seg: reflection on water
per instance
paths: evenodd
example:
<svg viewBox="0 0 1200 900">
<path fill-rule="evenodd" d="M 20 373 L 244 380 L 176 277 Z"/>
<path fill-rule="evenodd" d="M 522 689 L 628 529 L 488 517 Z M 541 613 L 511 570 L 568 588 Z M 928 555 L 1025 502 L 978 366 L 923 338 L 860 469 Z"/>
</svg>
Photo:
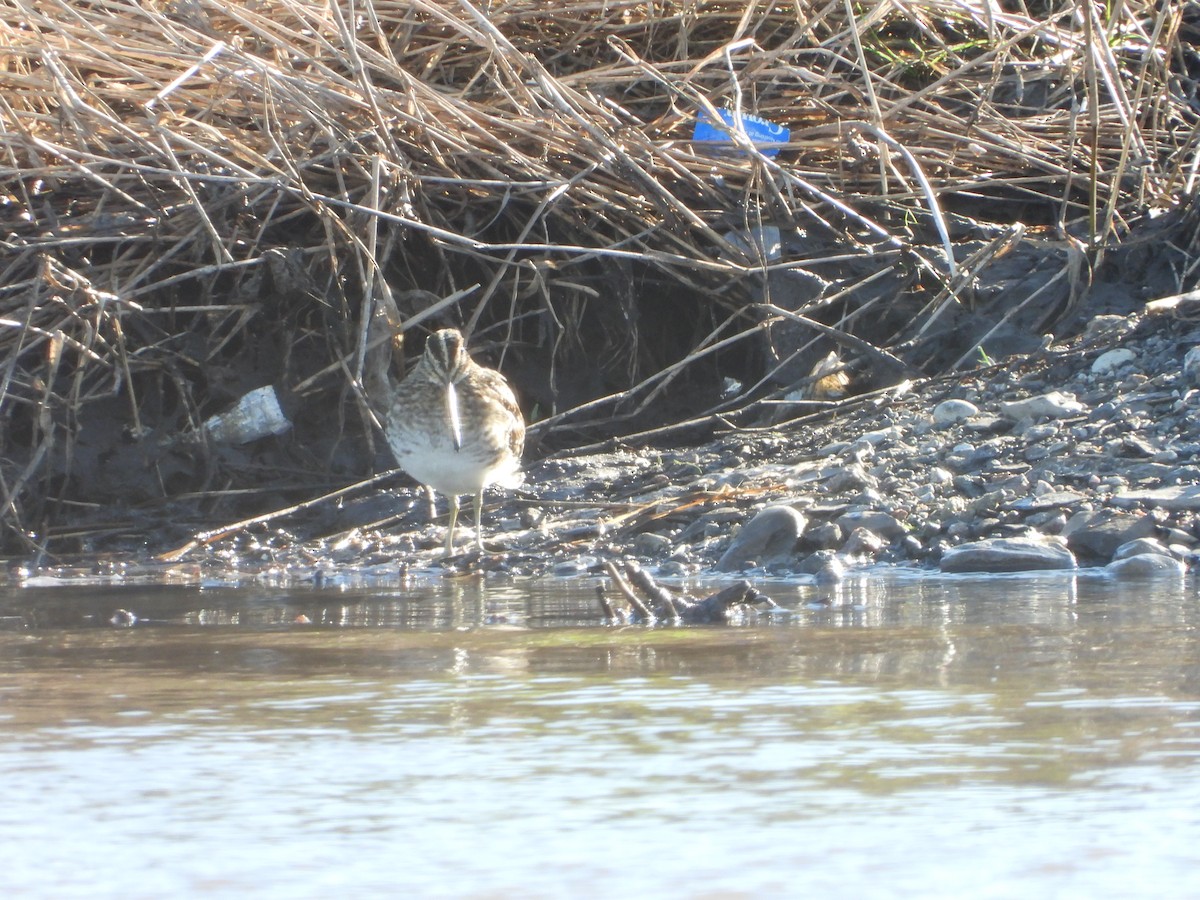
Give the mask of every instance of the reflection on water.
<svg viewBox="0 0 1200 900">
<path fill-rule="evenodd" d="M 786 612 L 727 627 L 604 627 L 587 581 L 517 583 L 466 579 L 352 590 L 92 586 L 15 590 L 0 596 L 0 833 L 9 863 L 0 869 L 4 895 L 76 896 L 430 894 L 462 896 L 659 895 L 1017 896 L 1188 896 L 1200 837 L 1200 591 L 1194 581 L 1128 585 L 1063 576 L 1037 578 L 862 580 L 830 593 L 783 585 L 767 588 Z M 118 608 L 137 614 L 133 629 L 108 624 Z"/>
</svg>

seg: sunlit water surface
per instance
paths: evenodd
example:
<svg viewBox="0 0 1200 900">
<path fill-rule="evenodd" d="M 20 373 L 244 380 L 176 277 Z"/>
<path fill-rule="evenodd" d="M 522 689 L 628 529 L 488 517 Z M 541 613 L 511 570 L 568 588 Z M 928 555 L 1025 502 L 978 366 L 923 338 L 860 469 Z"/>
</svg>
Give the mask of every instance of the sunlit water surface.
<svg viewBox="0 0 1200 900">
<path fill-rule="evenodd" d="M 372 590 L 296 590 L 105 586 L 0 589 L 0 895 L 45 897 L 632 896 L 1047 897 L 1187 897 L 1200 893 L 1200 592 L 1194 580 L 1120 584 L 1084 577 L 898 580 L 876 575 L 835 592 L 760 583 L 787 611 L 731 627 L 605 627 L 598 616 L 594 582 L 445 580 Z M 137 614 L 136 628 L 108 624 L 117 608 Z"/>
</svg>

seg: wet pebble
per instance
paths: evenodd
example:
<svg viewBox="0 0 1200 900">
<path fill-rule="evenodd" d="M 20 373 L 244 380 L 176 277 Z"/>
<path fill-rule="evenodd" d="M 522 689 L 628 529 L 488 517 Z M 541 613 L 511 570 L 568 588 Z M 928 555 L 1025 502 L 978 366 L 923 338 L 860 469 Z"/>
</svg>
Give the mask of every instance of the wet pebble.
<svg viewBox="0 0 1200 900">
<path fill-rule="evenodd" d="M 798 567 L 799 573 L 813 575 L 819 583 L 834 583 L 843 579 L 845 571 L 845 565 L 839 556 L 831 550 L 822 550 L 814 553 L 803 560 Z"/>
<path fill-rule="evenodd" d="M 673 546 L 672 540 L 666 536 L 651 532 L 644 532 L 636 535 L 632 541 L 632 546 L 635 553 L 641 556 L 652 557 L 665 556 L 669 554 Z"/>
<path fill-rule="evenodd" d="M 583 556 L 557 562 L 552 568 L 552 573 L 557 576 L 567 577 L 583 575 L 599 565 L 599 559 L 589 556 Z"/>
</svg>

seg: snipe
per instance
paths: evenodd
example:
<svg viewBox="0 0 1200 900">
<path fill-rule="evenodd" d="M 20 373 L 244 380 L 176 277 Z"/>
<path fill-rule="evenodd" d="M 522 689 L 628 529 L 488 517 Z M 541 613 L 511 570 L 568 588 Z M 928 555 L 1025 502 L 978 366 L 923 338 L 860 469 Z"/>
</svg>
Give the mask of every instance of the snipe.
<svg viewBox="0 0 1200 900">
<path fill-rule="evenodd" d="M 490 485 L 514 487 L 521 483 L 520 462 L 526 427 L 512 390 L 500 372 L 477 364 L 467 353 L 463 336 L 457 329 L 447 328 L 434 333 L 427 341 L 422 358 L 398 386 L 383 421 L 387 440 L 399 465 L 413 477 L 449 499 L 450 508 L 446 545 L 447 555 L 452 555 L 460 495 L 473 494 L 476 543 L 482 553 L 481 512 L 483 490 Z"/>
</svg>

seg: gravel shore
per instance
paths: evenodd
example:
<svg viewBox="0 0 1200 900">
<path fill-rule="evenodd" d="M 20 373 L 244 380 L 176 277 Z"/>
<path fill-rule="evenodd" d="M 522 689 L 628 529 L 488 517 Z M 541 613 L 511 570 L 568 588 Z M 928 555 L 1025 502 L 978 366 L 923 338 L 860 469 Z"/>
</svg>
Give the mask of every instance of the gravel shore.
<svg viewBox="0 0 1200 900">
<path fill-rule="evenodd" d="M 1200 558 L 1200 325 L 1176 311 L 1170 315 L 1097 316 L 1081 336 L 1005 364 L 893 388 L 844 403 L 834 412 L 775 427 L 737 430 L 694 448 L 675 450 L 643 448 L 551 458 L 529 464 L 524 488 L 507 496 L 489 495 L 485 527 L 490 554 L 438 561 L 442 523 L 432 523 L 421 490 L 404 487 L 372 498 L 370 507 L 391 504 L 402 517 L 388 528 L 344 531 L 337 540 L 285 546 L 286 536 L 266 537 L 250 550 L 323 579 L 351 569 L 430 568 L 566 575 L 594 572 L 609 558 L 637 559 L 668 578 L 730 572 L 835 580 L 857 567 L 887 565 L 953 572 L 1006 572 L 1103 566 L 1119 577 L 1180 575 Z"/>
<path fill-rule="evenodd" d="M 733 431 L 687 449 L 628 448 L 584 455 L 568 453 L 526 464 L 526 483 L 519 491 L 488 494 L 484 522 L 487 555 L 469 552 L 467 529 L 458 536 L 464 556 L 441 559 L 445 513 L 433 521 L 424 490 L 406 481 L 233 531 L 227 536 L 206 535 L 164 564 L 114 557 L 109 567 L 167 578 L 301 582 L 401 577 L 416 572 L 490 572 L 566 576 L 599 571 L 607 559 L 636 559 L 663 577 L 686 577 L 728 573 L 834 581 L 857 568 L 883 565 L 946 572 L 1009 572 L 1102 567 L 1119 577 L 1177 576 L 1200 565 L 1200 324 L 1185 305 L 1163 315 L 1097 316 L 1080 336 L 1001 365 L 894 387 L 841 402 L 819 414 L 782 425 Z M 24 568 L 26 578 L 46 568 Z"/>
<path fill-rule="evenodd" d="M 557 546 L 560 569 L 610 554 L 647 558 L 677 572 L 750 570 L 831 576 L 855 566 L 884 563 L 962 571 L 1009 571 L 1104 566 L 1123 574 L 1177 573 L 1196 563 L 1200 532 L 1200 331 L 1196 323 L 1179 317 L 1097 317 L 1080 338 L 1006 365 L 894 389 L 861 401 L 823 423 L 729 434 L 700 449 L 658 454 L 633 453 L 550 461 L 532 467 L 533 494 L 544 498 L 556 537 L 572 536 L 573 544 Z M 556 511 L 552 502 L 589 498 L 612 504 Z M 514 546 L 539 545 L 538 533 L 515 533 Z M 1123 562 L 1133 556 L 1157 556 L 1160 562 Z"/>
</svg>

